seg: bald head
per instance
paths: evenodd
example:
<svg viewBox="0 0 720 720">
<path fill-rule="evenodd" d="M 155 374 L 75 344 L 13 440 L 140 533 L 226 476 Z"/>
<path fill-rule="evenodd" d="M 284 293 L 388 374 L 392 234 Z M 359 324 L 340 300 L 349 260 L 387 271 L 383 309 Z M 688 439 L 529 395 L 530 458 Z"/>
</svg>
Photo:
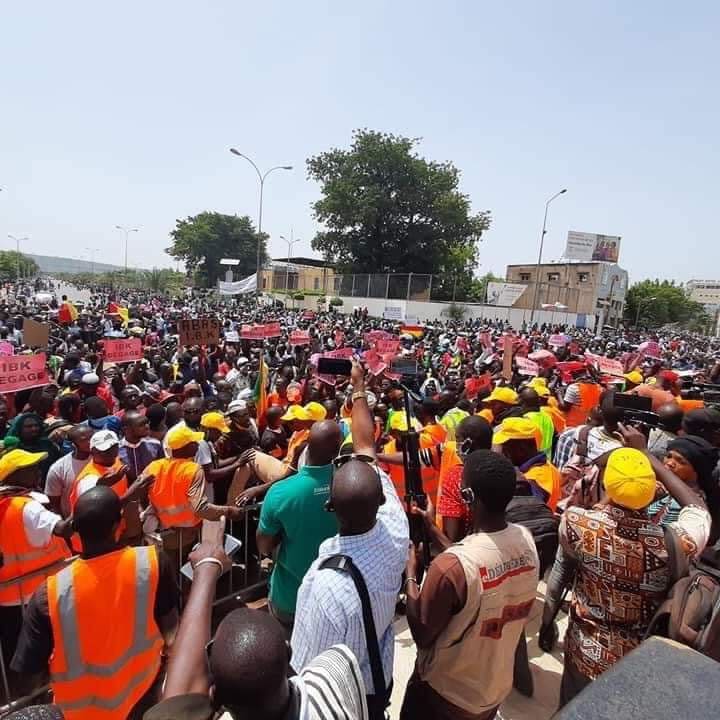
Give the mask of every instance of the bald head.
<svg viewBox="0 0 720 720">
<path fill-rule="evenodd" d="M 313 425 L 310 431 L 308 443 L 308 462 L 312 465 L 327 465 L 337 456 L 341 442 L 341 434 L 339 426 L 335 421 L 329 420 L 324 420 Z"/>
<path fill-rule="evenodd" d="M 669 432 L 676 433 L 680 431 L 684 414 L 682 409 L 676 402 L 671 402 L 663 405 L 658 408 L 657 413 L 661 424 L 664 429 Z"/>
<path fill-rule="evenodd" d="M 378 508 L 386 502 L 379 476 L 374 466 L 358 460 L 350 460 L 334 474 L 331 490 L 331 502 L 337 516 L 341 535 L 355 535 L 367 532 L 375 526 Z"/>
<path fill-rule="evenodd" d="M 226 616 L 218 627 L 210 654 L 210 669 L 214 682 L 216 699 L 219 703 L 238 708 L 252 708 L 253 712 L 261 717 L 275 715 L 274 710 L 283 708 L 288 696 L 287 677 L 289 661 L 288 652 L 282 627 L 271 615 L 257 610 L 237 609 Z"/>
<path fill-rule="evenodd" d="M 521 390 L 518 396 L 521 406 L 528 411 L 536 411 L 540 409 L 540 398 L 536 391 L 531 388 L 526 387 Z"/>
<path fill-rule="evenodd" d="M 74 529 L 79 533 L 84 547 L 88 543 L 97 543 L 112 540 L 115 528 L 121 519 L 121 505 L 119 497 L 109 486 L 96 486 L 82 494 L 78 499 L 74 509 L 73 522 Z"/>
</svg>

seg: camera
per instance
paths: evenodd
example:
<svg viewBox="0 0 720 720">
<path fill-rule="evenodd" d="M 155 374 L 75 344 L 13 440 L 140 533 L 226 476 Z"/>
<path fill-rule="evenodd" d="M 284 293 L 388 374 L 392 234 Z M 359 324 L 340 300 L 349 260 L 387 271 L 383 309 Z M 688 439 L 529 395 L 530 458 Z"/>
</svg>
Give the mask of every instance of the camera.
<svg viewBox="0 0 720 720">
<path fill-rule="evenodd" d="M 623 424 L 632 426 L 646 432 L 651 428 L 657 428 L 660 424 L 660 419 L 658 415 L 652 411 L 652 402 L 650 398 L 624 393 L 615 393 L 613 405 L 616 410 L 620 411 L 620 420 Z"/>
</svg>

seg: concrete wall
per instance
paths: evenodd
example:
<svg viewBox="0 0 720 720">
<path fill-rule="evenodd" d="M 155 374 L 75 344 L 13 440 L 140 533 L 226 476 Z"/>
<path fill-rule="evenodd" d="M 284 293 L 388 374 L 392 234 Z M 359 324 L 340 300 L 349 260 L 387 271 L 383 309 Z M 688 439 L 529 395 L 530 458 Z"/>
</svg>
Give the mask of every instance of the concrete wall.
<svg viewBox="0 0 720 720">
<path fill-rule="evenodd" d="M 382 318 L 386 307 L 399 308 L 402 315 L 414 321 L 416 319 L 420 322 L 431 320 L 448 320 L 447 315 L 442 314 L 452 303 L 391 300 L 379 298 L 342 297 L 344 304 L 340 309 L 344 313 L 351 313 L 354 306 L 367 307 L 370 315 Z M 513 328 L 520 329 L 524 321 L 529 323 L 531 311 L 527 309 L 522 309 L 481 305 L 456 303 L 466 308 L 465 319 L 483 318 L 493 321 L 508 320 Z M 534 321 L 539 323 L 566 324 L 583 327 L 594 327 L 596 317 L 564 312 L 553 312 L 541 310 L 535 313 Z"/>
</svg>

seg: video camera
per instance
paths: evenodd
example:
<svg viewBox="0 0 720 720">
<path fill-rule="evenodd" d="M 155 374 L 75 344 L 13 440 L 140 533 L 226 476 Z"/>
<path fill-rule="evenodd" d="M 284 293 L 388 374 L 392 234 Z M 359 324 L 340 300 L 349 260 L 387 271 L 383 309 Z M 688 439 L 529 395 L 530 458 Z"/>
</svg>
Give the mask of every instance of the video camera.
<svg viewBox="0 0 720 720">
<path fill-rule="evenodd" d="M 621 411 L 620 422 L 626 425 L 630 425 L 637 428 L 646 433 L 652 428 L 657 428 L 661 424 L 659 416 L 652 411 L 652 402 L 650 398 L 624 393 L 615 393 L 613 405 L 615 409 Z"/>
<path fill-rule="evenodd" d="M 683 378 L 681 389 L 681 398 L 689 400 L 701 400 L 707 405 L 720 406 L 720 385 L 716 384 L 695 382 L 693 378 Z"/>
</svg>

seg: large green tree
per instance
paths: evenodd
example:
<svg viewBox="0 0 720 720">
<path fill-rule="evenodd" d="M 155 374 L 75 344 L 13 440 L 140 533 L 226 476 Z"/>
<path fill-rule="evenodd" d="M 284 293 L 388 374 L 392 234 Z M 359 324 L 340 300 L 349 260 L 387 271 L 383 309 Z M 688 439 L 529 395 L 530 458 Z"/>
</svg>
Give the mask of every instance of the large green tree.
<svg viewBox="0 0 720 720">
<path fill-rule="evenodd" d="M 690 300 L 684 288 L 673 281 L 657 280 L 644 280 L 634 284 L 628 289 L 625 308 L 625 316 L 627 324 L 634 325 L 638 319 L 641 326 L 656 327 L 667 324 L 676 324 L 697 326 L 705 323 L 707 319 L 704 307 L 699 303 Z"/>
<path fill-rule="evenodd" d="M 15 279 L 18 273 L 18 268 L 21 277 L 31 277 L 37 274 L 39 269 L 37 263 L 31 258 L 16 251 L 10 251 L 2 250 L 0 253 L 0 277 L 7 279 Z"/>
<path fill-rule="evenodd" d="M 172 246 L 166 250 L 172 257 L 183 260 L 198 285 L 214 286 L 218 278 L 224 277 L 226 268 L 220 265 L 220 259 L 231 258 L 239 259 L 240 264 L 232 269 L 240 277 L 245 277 L 256 272 L 256 257 L 258 242 L 260 242 L 262 264 L 267 259 L 265 234 L 258 235 L 250 218 L 246 216 L 227 215 L 215 212 L 204 212 L 195 216 L 176 221 L 176 226 L 170 234 L 173 241 Z"/>
<path fill-rule="evenodd" d="M 433 296 L 439 284 L 452 287 L 454 279 L 460 277 L 468 283 L 477 264 L 477 243 L 490 224 L 490 212 L 472 213 L 469 198 L 459 190 L 459 172 L 452 163 L 433 162 L 420 157 L 415 150 L 417 140 L 373 131 L 357 130 L 350 149 L 333 149 L 308 159 L 307 164 L 309 177 L 320 183 L 322 196 L 313 206 L 315 217 L 325 228 L 313 238 L 312 246 L 345 272 L 433 273 L 440 276 L 433 284 Z"/>
</svg>

